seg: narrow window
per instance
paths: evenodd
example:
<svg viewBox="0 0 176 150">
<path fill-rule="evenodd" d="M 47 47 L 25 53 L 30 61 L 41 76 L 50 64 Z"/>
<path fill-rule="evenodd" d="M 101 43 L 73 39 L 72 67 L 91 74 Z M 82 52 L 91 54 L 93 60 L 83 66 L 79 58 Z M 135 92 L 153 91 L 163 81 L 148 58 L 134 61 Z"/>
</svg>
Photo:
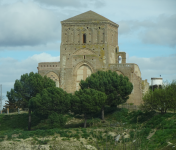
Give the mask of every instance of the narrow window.
<svg viewBox="0 0 176 150">
<path fill-rule="evenodd" d="M 54 65 L 53 66 L 54 68 Z"/>
<path fill-rule="evenodd" d="M 83 34 L 83 43 L 86 43 L 86 34 Z"/>
<path fill-rule="evenodd" d="M 84 58 L 85 60 L 85 56 L 84 54 Z"/>
<path fill-rule="evenodd" d="M 122 57 L 120 56 L 118 56 L 118 61 L 120 65 L 122 62 Z"/>
<path fill-rule="evenodd" d="M 88 30 L 88 27 L 87 28 Z"/>
<path fill-rule="evenodd" d="M 100 27 L 99 28 L 100 30 Z"/>
</svg>

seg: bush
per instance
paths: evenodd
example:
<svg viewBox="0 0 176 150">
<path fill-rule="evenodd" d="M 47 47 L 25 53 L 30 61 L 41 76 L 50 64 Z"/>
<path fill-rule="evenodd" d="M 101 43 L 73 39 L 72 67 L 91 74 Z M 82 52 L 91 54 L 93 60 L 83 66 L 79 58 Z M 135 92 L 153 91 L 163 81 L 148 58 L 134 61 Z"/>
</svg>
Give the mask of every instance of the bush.
<svg viewBox="0 0 176 150">
<path fill-rule="evenodd" d="M 125 118 L 128 116 L 128 109 L 122 108 L 121 110 L 114 113 L 113 114 L 111 117 L 111 119 L 113 119 L 120 122 L 128 122 L 129 119 Z"/>
<path fill-rule="evenodd" d="M 49 124 L 51 128 L 60 128 L 65 126 L 67 119 L 66 117 L 65 117 L 61 114 L 58 115 L 56 112 L 53 112 L 50 116 L 49 114 L 48 120 L 48 124 Z"/>
</svg>

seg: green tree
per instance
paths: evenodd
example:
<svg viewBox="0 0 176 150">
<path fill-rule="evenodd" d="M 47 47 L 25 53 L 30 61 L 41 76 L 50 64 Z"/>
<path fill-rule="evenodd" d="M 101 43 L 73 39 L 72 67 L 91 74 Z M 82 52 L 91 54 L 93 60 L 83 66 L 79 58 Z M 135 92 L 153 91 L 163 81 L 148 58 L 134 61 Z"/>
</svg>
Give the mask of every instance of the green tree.
<svg viewBox="0 0 176 150">
<path fill-rule="evenodd" d="M 167 88 L 166 89 L 167 94 L 168 92 L 167 96 L 168 95 L 169 102 L 168 106 L 169 104 L 169 108 L 174 109 L 174 113 L 175 113 L 176 105 L 176 80 L 173 80 L 172 83 L 168 84 Z"/>
<path fill-rule="evenodd" d="M 176 83 L 174 80 L 173 82 L 169 84 L 170 83 L 165 83 L 159 88 L 155 88 L 152 92 L 151 88 L 143 97 L 143 104 L 141 104 L 140 108 L 145 111 L 150 111 L 157 110 L 161 112 L 162 113 L 166 113 L 166 111 L 170 108 L 171 108 L 175 110 L 176 102 Z"/>
<path fill-rule="evenodd" d="M 33 111 L 36 115 L 38 115 L 42 116 L 46 118 L 51 114 L 55 112 L 55 113 L 59 114 L 63 114 L 69 111 L 70 107 L 70 101 L 71 95 L 64 91 L 63 89 L 55 87 L 50 87 L 45 89 L 40 93 L 38 93 L 35 97 L 31 98 L 29 102 L 29 106 Z"/>
<path fill-rule="evenodd" d="M 95 73 L 91 74 L 91 76 L 87 78 L 86 79 L 85 81 L 81 80 L 80 85 L 81 89 L 85 89 L 89 88 L 97 90 L 103 92 L 107 95 L 107 99 L 105 104 L 111 106 L 116 106 L 120 104 L 124 103 L 129 99 L 129 95 L 131 94 L 133 87 L 132 83 L 129 81 L 128 77 L 120 75 L 119 75 L 115 72 L 113 72 L 109 70 L 110 71 L 99 71 Z M 102 118 L 104 121 L 104 107 L 103 105 L 101 109 L 102 109 Z"/>
<path fill-rule="evenodd" d="M 84 114 L 84 120 L 85 118 L 84 124 L 84 128 L 86 128 L 86 124 L 87 116 L 90 116 L 94 113 L 100 111 L 105 102 L 105 101 L 107 97 L 105 93 L 92 89 L 80 89 L 80 90 L 75 92 L 75 95 L 73 95 L 71 102 L 72 107 L 71 111 L 75 113 L 73 114 L 80 114 L 80 115 Z"/>
<path fill-rule="evenodd" d="M 7 96 L 9 101 L 12 102 L 17 102 L 19 108 L 20 107 L 28 107 L 29 103 L 29 100 L 34 97 L 44 89 L 50 87 L 54 87 L 56 86 L 54 81 L 50 79 L 45 76 L 46 77 L 43 77 L 37 73 L 34 73 L 32 72 L 28 74 L 27 73 L 22 75 L 21 76 L 20 80 L 16 80 L 14 86 L 14 88 L 9 92 L 7 92 Z M 31 130 L 31 109 L 29 106 L 29 117 L 28 130 Z"/>
</svg>

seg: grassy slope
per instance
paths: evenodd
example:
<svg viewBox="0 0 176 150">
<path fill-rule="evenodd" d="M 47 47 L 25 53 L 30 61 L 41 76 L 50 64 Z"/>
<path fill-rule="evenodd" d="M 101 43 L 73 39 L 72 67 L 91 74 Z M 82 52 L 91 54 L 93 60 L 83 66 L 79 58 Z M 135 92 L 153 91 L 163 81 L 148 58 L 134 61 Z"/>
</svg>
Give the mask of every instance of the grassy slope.
<svg viewBox="0 0 176 150">
<path fill-rule="evenodd" d="M 83 122 L 75 122 L 66 125 L 65 129 L 47 129 L 46 131 L 47 126 L 45 120 L 42 121 L 38 118 L 33 115 L 32 118 L 32 127 L 33 131 L 27 131 L 28 116 L 27 114 L 11 115 L 0 115 L 0 141 L 3 141 L 5 136 L 7 136 L 7 140 L 14 140 L 17 138 L 13 138 L 12 135 L 17 134 L 19 139 L 26 139 L 31 137 L 40 144 L 46 144 L 48 143 L 47 139 L 42 141 L 38 138 L 42 137 L 58 135 L 65 138 L 61 140 L 70 140 L 70 138 L 74 138 L 78 140 L 82 137 L 86 139 L 89 144 L 102 148 L 108 145 L 114 145 L 113 136 L 106 134 L 110 131 L 116 133 L 116 135 L 119 133 L 123 133 L 127 128 L 128 130 L 126 133 L 130 135 L 130 138 L 121 139 L 121 143 L 119 145 L 124 146 L 125 142 L 127 149 L 131 149 L 131 145 L 135 150 L 135 146 L 140 147 L 143 149 L 156 150 L 162 149 L 165 150 L 170 148 L 175 149 L 172 144 L 169 148 L 167 141 L 176 145 L 176 114 L 166 114 L 162 115 L 155 112 L 143 113 L 139 111 L 130 113 L 125 109 L 120 110 L 115 108 L 113 109 L 107 108 L 105 112 L 106 116 L 105 115 L 106 120 L 103 124 L 100 119 L 101 118 L 97 118 L 102 115 L 99 112 L 92 117 L 96 119 L 88 119 L 88 129 L 78 128 L 83 126 Z M 68 120 L 73 120 L 73 117 L 77 119 L 77 120 L 81 119 L 81 116 L 76 116 L 69 114 L 67 114 Z M 109 125 L 117 122 L 126 123 L 118 127 L 109 127 Z M 146 139 L 150 133 L 155 131 L 156 130 L 155 134 L 148 140 Z M 137 143 L 133 142 L 135 139 Z M 45 128 L 45 130 L 40 130 L 43 129 Z"/>
</svg>

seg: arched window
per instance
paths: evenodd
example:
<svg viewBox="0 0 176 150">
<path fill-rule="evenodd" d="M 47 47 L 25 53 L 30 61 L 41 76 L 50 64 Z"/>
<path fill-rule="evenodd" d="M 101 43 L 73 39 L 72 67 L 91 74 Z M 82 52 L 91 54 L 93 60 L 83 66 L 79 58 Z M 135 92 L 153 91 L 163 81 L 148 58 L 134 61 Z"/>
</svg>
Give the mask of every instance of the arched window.
<svg viewBox="0 0 176 150">
<path fill-rule="evenodd" d="M 122 57 L 120 56 L 118 56 L 118 61 L 120 65 L 122 62 Z"/>
<path fill-rule="evenodd" d="M 86 34 L 83 34 L 83 43 L 86 43 Z"/>
</svg>

